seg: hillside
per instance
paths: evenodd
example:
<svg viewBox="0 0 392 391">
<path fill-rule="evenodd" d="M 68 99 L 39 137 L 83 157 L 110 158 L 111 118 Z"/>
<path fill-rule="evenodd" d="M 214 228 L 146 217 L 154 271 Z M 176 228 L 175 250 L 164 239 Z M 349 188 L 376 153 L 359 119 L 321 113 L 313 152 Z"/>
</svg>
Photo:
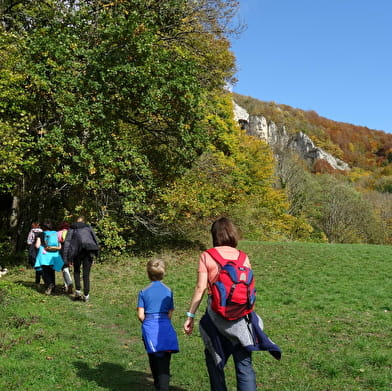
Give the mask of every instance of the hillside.
<svg viewBox="0 0 392 391">
<path fill-rule="evenodd" d="M 249 116 L 249 121 L 238 119 L 250 135 L 266 140 L 276 157 L 277 187 L 285 190 L 290 204 L 289 214 L 304 220 L 312 226 L 312 238 L 318 232 L 322 232 L 321 236 L 326 235 L 329 241 L 340 242 L 392 243 L 392 134 L 359 126 L 334 121 L 320 116 L 313 111 L 306 111 L 285 105 L 279 105 L 273 102 L 264 102 L 254 98 L 233 93 L 233 99 Z M 333 164 L 333 160 L 337 160 L 343 164 Z M 334 159 L 325 159 L 326 155 Z M 348 170 L 343 167 L 347 163 Z M 296 144 L 298 140 L 303 144 Z"/>
<path fill-rule="evenodd" d="M 351 166 L 366 170 L 374 171 L 382 167 L 385 175 L 392 175 L 392 135 L 379 130 L 375 130 L 364 127 L 341 122 L 337 122 L 320 116 L 314 111 L 307 111 L 272 102 L 265 102 L 251 97 L 233 93 L 234 100 L 241 106 L 245 108 L 251 115 L 263 115 L 268 121 L 272 121 L 279 125 L 284 125 L 288 131 L 293 133 L 301 131 L 309 136 L 317 145 L 338 158 L 343 160 Z"/>
</svg>

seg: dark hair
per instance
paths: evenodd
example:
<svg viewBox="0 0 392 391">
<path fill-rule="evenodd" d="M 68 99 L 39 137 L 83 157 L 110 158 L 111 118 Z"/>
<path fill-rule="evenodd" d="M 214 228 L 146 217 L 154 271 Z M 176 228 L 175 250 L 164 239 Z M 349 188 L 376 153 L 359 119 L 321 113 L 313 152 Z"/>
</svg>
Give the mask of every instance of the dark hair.
<svg viewBox="0 0 392 391">
<path fill-rule="evenodd" d="M 64 221 L 60 223 L 58 227 L 58 230 L 68 229 L 67 230 L 70 228 L 70 224 L 68 222 Z"/>
<path fill-rule="evenodd" d="M 44 221 L 41 226 L 41 228 L 45 231 L 49 231 L 53 230 L 53 225 L 51 221 Z"/>
<path fill-rule="evenodd" d="M 227 245 L 236 248 L 238 243 L 239 237 L 238 231 L 233 223 L 228 218 L 222 217 L 214 222 L 211 227 L 211 231 L 213 242 L 213 247 Z"/>
</svg>

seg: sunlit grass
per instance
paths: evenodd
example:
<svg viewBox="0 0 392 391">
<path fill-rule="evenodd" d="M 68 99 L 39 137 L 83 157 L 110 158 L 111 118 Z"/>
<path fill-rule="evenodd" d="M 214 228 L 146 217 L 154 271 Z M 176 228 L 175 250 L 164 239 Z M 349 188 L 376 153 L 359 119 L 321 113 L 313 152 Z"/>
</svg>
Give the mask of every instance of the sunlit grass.
<svg viewBox="0 0 392 391">
<path fill-rule="evenodd" d="M 256 310 L 264 319 L 266 333 L 283 349 L 282 361 L 277 361 L 267 353 L 256 352 L 253 356 L 259 389 L 273 391 L 361 390 L 390 391 L 392 387 L 392 283 L 392 247 L 384 246 L 241 242 L 241 248 L 249 254 L 256 275 L 257 301 Z M 48 297 L 37 291 L 33 283 L 33 271 L 14 267 L 0 282 L 0 370 L 0 390 L 48 391 L 53 390 L 153 390 L 147 359 L 140 336 L 140 325 L 135 315 L 136 298 L 138 291 L 148 283 L 145 270 L 146 258 L 125 258 L 118 262 L 109 261 L 95 265 L 92 271 L 91 303 L 74 302 L 61 293 Z M 207 391 L 209 388 L 203 356 L 203 346 L 198 332 L 189 338 L 182 333 L 182 326 L 195 283 L 198 253 L 191 251 L 159 254 L 168 262 L 168 272 L 164 282 L 174 290 L 176 309 L 173 322 L 178 332 L 181 352 L 172 357 L 172 390 Z M 229 391 L 236 390 L 233 366 L 230 361 L 226 372 Z M 200 319 L 204 305 L 196 316 Z M 62 278 L 58 275 L 58 286 Z"/>
</svg>

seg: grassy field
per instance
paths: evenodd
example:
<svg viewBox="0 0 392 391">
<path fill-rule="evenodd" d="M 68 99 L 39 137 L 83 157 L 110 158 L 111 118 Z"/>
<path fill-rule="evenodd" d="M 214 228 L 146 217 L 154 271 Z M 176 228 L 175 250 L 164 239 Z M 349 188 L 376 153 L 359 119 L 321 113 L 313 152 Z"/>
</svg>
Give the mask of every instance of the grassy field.
<svg viewBox="0 0 392 391">
<path fill-rule="evenodd" d="M 249 254 L 256 275 L 257 297 L 257 312 L 263 317 L 266 333 L 283 349 L 282 361 L 277 361 L 267 352 L 257 352 L 253 355 L 259 390 L 290 391 L 365 390 L 392 391 L 392 246 L 242 242 L 240 247 Z M 102 390 L 121 391 L 153 390 L 146 353 L 140 337 L 140 326 L 135 314 L 137 292 L 148 283 L 145 270 L 146 259 L 125 257 L 122 261 L 97 263 L 93 268 L 91 299 L 90 303 L 74 302 L 60 292 L 48 298 L 34 286 L 33 270 L 22 267 L 14 267 L 0 281 L 0 391 Z M 173 356 L 171 385 L 173 391 L 209 391 L 209 386 L 203 356 L 203 346 L 198 332 L 189 337 L 182 334 L 182 326 L 195 281 L 198 253 L 190 251 L 160 254 L 168 263 L 168 272 L 164 282 L 174 290 L 176 310 L 172 321 L 178 331 L 181 352 Z M 229 391 L 236 390 L 233 366 L 230 360 L 226 372 Z M 57 277 L 59 288 L 62 279 L 59 273 Z M 198 319 L 204 307 L 199 310 Z"/>
</svg>

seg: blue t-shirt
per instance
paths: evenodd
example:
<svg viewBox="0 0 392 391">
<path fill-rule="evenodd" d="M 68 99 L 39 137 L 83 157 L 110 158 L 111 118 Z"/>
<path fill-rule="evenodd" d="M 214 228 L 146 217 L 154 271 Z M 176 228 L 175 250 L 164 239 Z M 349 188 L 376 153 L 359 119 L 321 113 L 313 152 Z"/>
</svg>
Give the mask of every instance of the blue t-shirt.
<svg viewBox="0 0 392 391">
<path fill-rule="evenodd" d="M 173 291 L 160 281 L 152 281 L 148 286 L 139 292 L 137 308 L 144 308 L 144 314 L 163 313 L 167 313 L 174 309 Z"/>
</svg>

